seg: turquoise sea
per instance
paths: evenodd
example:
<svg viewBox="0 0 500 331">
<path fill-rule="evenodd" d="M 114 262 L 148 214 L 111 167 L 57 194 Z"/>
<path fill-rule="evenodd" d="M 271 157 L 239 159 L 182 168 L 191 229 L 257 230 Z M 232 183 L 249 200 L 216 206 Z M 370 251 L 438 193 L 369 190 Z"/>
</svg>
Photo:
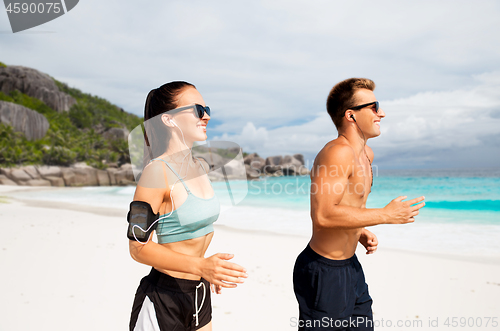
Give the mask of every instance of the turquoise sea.
<svg viewBox="0 0 500 331">
<path fill-rule="evenodd" d="M 374 184 L 366 208 L 381 208 L 398 196 L 406 195 L 409 199 L 424 195 L 426 204 L 417 217 L 415 223 L 403 225 L 383 225 L 370 228 L 379 238 L 380 246 L 407 250 L 473 256 L 487 256 L 500 258 L 500 196 L 500 168 L 495 169 L 491 169 L 374 170 Z M 311 223 L 309 215 L 309 200 L 310 180 L 308 176 L 298 177 L 269 177 L 256 181 L 236 181 L 230 182 L 231 193 L 236 197 L 245 197 L 234 206 L 226 199 L 221 198 L 224 208 L 218 223 L 235 228 L 268 231 L 279 233 L 309 236 L 311 231 Z M 128 205 L 133 196 L 135 187 L 84 187 L 15 193 L 21 199 L 52 200 L 94 206 L 99 206 L 128 209 Z M 216 181 L 213 185 L 217 195 L 224 196 L 228 183 Z"/>
<path fill-rule="evenodd" d="M 393 199 L 399 196 L 408 196 L 407 200 L 421 196 L 425 196 L 426 207 L 421 210 L 420 217 L 423 221 L 480 224 L 493 224 L 500 225 L 500 169 L 468 169 L 436 170 L 395 170 L 379 171 L 374 174 L 374 182 L 371 193 L 367 202 L 367 208 L 382 208 Z M 247 197 L 242 201 L 241 205 L 293 209 L 309 209 L 310 180 L 308 176 L 298 177 L 269 177 L 264 180 L 249 182 Z M 224 189 L 224 183 L 217 183 L 215 187 Z M 239 186 L 247 185 L 243 183 Z"/>
</svg>

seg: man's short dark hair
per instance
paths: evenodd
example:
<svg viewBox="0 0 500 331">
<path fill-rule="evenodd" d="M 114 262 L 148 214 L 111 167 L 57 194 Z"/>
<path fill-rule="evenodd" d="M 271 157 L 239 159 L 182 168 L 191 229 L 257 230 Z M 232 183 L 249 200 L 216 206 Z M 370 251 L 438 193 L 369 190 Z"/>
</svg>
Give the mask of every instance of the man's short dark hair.
<svg viewBox="0 0 500 331">
<path fill-rule="evenodd" d="M 367 89 L 373 91 L 375 88 L 375 84 L 372 80 L 365 78 L 350 78 L 336 84 L 331 90 L 327 99 L 327 111 L 335 125 L 338 131 L 342 125 L 342 118 L 344 117 L 345 111 L 351 107 L 355 106 L 353 97 L 355 92 L 360 89 Z"/>
</svg>

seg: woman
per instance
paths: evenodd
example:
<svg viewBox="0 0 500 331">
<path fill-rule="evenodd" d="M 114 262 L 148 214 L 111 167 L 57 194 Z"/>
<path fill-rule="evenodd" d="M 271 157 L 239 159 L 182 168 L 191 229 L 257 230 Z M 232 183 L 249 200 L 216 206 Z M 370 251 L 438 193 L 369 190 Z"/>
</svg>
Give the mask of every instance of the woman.
<svg viewBox="0 0 500 331">
<path fill-rule="evenodd" d="M 135 297 L 130 323 L 130 331 L 149 330 L 212 330 L 211 320 L 210 287 L 214 293 L 221 293 L 222 287 L 233 288 L 247 276 L 244 268 L 236 264 L 227 262 L 234 255 L 219 253 L 205 259 L 204 255 L 213 236 L 212 224 L 217 218 L 219 211 L 219 204 L 207 175 L 209 168 L 207 163 L 193 157 L 190 152 L 194 142 L 207 140 L 206 127 L 210 117 L 210 111 L 194 85 L 184 82 L 171 82 L 151 91 L 147 97 L 144 117 L 149 159 L 141 174 L 134 196 L 134 201 L 141 201 L 150 205 L 153 214 L 162 214 L 157 221 L 156 233 L 158 238 L 158 243 L 151 241 L 151 234 L 144 243 L 133 239 L 129 240 L 130 254 L 134 260 L 153 267 L 149 275 L 142 279 Z M 137 228 L 131 231 L 137 233 Z"/>
</svg>

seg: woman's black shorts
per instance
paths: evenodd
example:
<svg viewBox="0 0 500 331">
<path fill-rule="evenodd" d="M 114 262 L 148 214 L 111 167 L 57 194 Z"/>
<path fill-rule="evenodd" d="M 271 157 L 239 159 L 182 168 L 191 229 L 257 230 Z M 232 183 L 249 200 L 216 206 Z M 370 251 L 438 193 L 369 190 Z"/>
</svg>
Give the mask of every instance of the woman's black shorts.
<svg viewBox="0 0 500 331">
<path fill-rule="evenodd" d="M 151 273 L 142 279 L 136 293 L 132 309 L 130 324 L 130 331 L 172 331 L 197 330 L 208 324 L 211 320 L 212 310 L 210 296 L 210 283 L 202 278 L 200 281 L 175 278 L 156 270 L 152 267 Z"/>
</svg>

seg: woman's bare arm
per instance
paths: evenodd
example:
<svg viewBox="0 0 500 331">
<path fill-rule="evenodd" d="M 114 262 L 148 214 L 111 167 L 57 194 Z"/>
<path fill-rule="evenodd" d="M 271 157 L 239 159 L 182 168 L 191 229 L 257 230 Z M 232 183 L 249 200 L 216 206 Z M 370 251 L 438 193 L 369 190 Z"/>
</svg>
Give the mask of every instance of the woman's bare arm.
<svg viewBox="0 0 500 331">
<path fill-rule="evenodd" d="M 149 240 L 147 244 L 143 244 L 133 240 L 129 240 L 129 250 L 133 259 L 140 263 L 152 266 L 156 268 L 182 272 L 198 275 L 206 279 L 211 283 L 225 287 L 236 287 L 236 283 L 244 283 L 240 277 L 246 277 L 245 269 L 237 264 L 226 262 L 234 255 L 219 253 L 207 258 L 195 257 L 173 251 L 169 248 Z M 165 198 L 169 200 L 170 190 L 166 174 L 166 166 L 160 162 L 153 162 L 144 169 L 144 170 L 135 192 L 134 201 L 143 201 L 149 203 L 154 213 L 158 212 Z"/>
</svg>

